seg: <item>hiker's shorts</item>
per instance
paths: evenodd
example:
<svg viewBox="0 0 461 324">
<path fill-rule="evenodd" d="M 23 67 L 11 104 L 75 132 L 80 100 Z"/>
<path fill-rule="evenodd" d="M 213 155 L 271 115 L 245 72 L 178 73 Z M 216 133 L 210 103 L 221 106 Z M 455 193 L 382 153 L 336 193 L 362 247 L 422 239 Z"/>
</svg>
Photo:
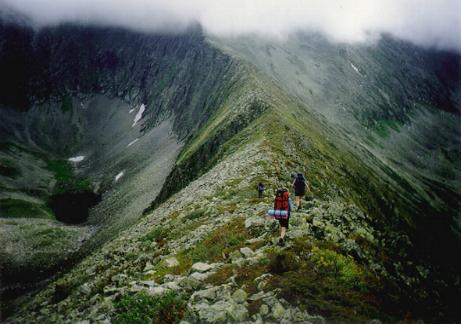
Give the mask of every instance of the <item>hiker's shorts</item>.
<svg viewBox="0 0 461 324">
<path fill-rule="evenodd" d="M 287 218 L 279 218 L 278 220 L 281 227 L 284 227 L 288 229 L 289 225 L 289 217 Z"/>
</svg>

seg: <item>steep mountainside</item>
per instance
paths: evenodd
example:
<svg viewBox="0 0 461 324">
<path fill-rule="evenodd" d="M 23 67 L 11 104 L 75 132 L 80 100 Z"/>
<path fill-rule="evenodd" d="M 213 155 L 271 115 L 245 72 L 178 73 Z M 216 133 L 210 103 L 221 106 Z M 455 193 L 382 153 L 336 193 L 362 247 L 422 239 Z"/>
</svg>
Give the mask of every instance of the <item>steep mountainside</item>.
<svg viewBox="0 0 461 324">
<path fill-rule="evenodd" d="M 47 276 L 81 251 L 88 252 L 137 220 L 159 191 L 185 140 L 196 132 L 221 102 L 225 101 L 232 87 L 241 77 L 241 73 L 231 59 L 205 43 L 198 29 L 182 35 L 149 35 L 114 29 L 67 26 L 37 30 L 4 22 L 0 26 L 1 93 L 0 98 L 0 178 L 2 263 L 3 289 L 24 281 L 37 283 L 39 278 Z M 66 224 L 82 224 L 84 226 L 66 226 Z M 32 278 L 28 275 L 32 272 L 38 273 Z"/>
<path fill-rule="evenodd" d="M 41 31 L 54 37 L 48 41 L 50 50 L 68 30 L 77 31 L 61 42 L 82 45 L 82 50 L 63 50 L 85 58 L 70 75 L 67 88 L 59 85 L 48 75 L 43 90 L 28 85 L 40 79 L 28 76 L 23 91 L 37 102 L 25 113 L 20 102 L 4 101 L 13 110 L 2 110 L 2 132 L 10 140 L 2 151 L 9 161 L 21 160 L 27 166 L 30 148 L 63 159 L 74 155 L 87 157 L 76 165 L 76 175 L 88 178 L 102 195 L 102 202 L 91 210 L 87 225 L 103 224 L 85 247 L 90 253 L 68 270 L 62 272 L 41 289 L 9 303 L 7 322 L 18 323 L 39 321 L 74 322 L 78 320 L 128 322 L 141 319 L 198 322 L 319 322 L 330 321 L 363 322 L 375 319 L 392 322 L 399 320 L 456 320 L 460 291 L 460 264 L 456 257 L 461 244 L 458 237 L 460 165 L 459 120 L 459 75 L 450 68 L 459 64 L 459 57 L 431 52 L 386 38 L 374 48 L 333 45 L 316 36 L 299 35 L 283 44 L 254 38 L 217 39 L 203 36 L 197 29 L 183 35 L 165 36 L 140 35 L 120 30 L 66 27 Z M 277 246 L 277 223 L 264 216 L 272 204 L 274 189 L 291 186 L 291 172 L 302 171 L 307 175 L 313 192 L 291 216 L 287 245 Z M 35 131 L 35 127 L 60 119 L 82 131 L 61 130 L 77 138 L 55 152 L 49 131 Z M 148 204 L 133 203 L 151 179 L 161 177 L 143 217 L 125 222 L 122 216 Z M 117 59 L 105 59 L 91 66 L 90 62 L 109 47 Z M 56 60 L 57 73 L 67 81 L 65 66 L 76 59 Z M 266 184 L 265 198 L 256 198 L 256 185 L 260 180 Z M 39 171 L 42 187 L 54 174 Z M 135 123 L 132 109 L 141 112 L 142 119 Z M 429 138 L 434 129 L 441 129 L 437 140 Z M 414 166 L 414 156 L 429 162 Z M 170 162 L 159 168 L 166 154 Z M 449 62 L 449 68 L 441 69 L 440 62 Z M 149 150 L 152 144 L 162 146 L 157 150 Z M 109 236 L 113 239 L 96 247 Z M 127 59 L 141 55 L 140 61 Z M 42 199 L 52 193 L 52 185 Z"/>
</svg>

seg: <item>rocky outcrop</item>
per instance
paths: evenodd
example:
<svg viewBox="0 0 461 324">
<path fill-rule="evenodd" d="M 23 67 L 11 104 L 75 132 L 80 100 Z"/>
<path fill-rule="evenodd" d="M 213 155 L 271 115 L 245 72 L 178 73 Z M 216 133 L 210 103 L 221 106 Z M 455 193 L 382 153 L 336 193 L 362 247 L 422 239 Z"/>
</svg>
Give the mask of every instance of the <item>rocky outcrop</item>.
<svg viewBox="0 0 461 324">
<path fill-rule="evenodd" d="M 96 88 L 102 93 L 145 102 L 137 112 L 145 117 L 130 119 L 124 123 L 146 135 L 153 125 L 169 116 L 173 131 L 190 134 L 156 202 L 134 226 L 128 226 L 112 240 L 100 246 L 68 272 L 52 281 L 46 288 L 26 300 L 7 321 L 17 323 L 42 321 L 61 322 L 115 322 L 122 316 L 133 316 L 132 310 L 151 315 L 154 309 L 173 304 L 176 314 L 185 322 L 315 322 L 334 321 L 365 322 L 375 319 L 392 322 L 405 318 L 410 321 L 422 317 L 430 320 L 451 317 L 444 302 L 459 297 L 459 274 L 454 266 L 443 273 L 425 257 L 418 240 L 418 223 L 411 218 L 415 204 L 427 214 L 434 210 L 422 192 L 405 175 L 397 176 L 394 168 L 354 135 L 318 116 L 303 100 L 314 94 L 299 83 L 299 97 L 291 96 L 279 87 L 277 77 L 272 80 L 248 65 L 239 65 L 239 73 L 233 74 L 236 60 L 227 57 L 224 69 L 215 71 L 226 82 L 211 85 L 216 79 L 201 60 L 218 51 L 212 47 L 195 52 L 204 42 L 194 34 L 190 40 L 182 34 L 175 46 L 169 37 L 157 39 L 151 48 L 142 36 L 133 43 L 142 48 L 146 44 L 148 51 L 138 54 L 155 65 L 148 67 L 151 85 L 141 86 L 118 69 L 118 53 L 108 53 L 105 69 L 116 71 L 107 78 L 98 79 L 106 88 Z M 278 222 L 265 216 L 273 201 L 272 192 L 279 187 L 291 187 L 290 172 L 306 170 L 315 197 L 303 202 L 303 208 L 292 213 L 285 246 L 278 246 Z M 127 159 L 123 169 L 113 173 L 110 184 L 126 188 L 111 196 L 109 207 L 124 205 L 130 217 L 129 201 L 143 178 L 130 172 L 139 165 Z M 192 62 L 207 73 L 199 75 L 199 82 L 193 78 L 194 67 L 173 69 L 177 62 Z M 281 51 L 274 59 L 287 58 L 289 62 L 302 69 L 303 65 L 293 54 Z M 173 63 L 149 56 L 152 49 L 174 56 Z M 135 137 L 123 142 L 123 149 L 141 144 L 142 138 Z M 265 197 L 257 198 L 256 185 L 260 180 L 266 184 Z M 213 90 L 208 98 L 194 85 L 204 83 L 204 91 Z M 99 210 L 108 220 L 115 214 L 108 208 Z M 155 71 L 164 72 L 171 69 L 179 74 L 160 77 Z M 135 57 L 132 75 L 138 76 L 140 67 Z M 272 48 L 263 46 L 264 58 L 271 57 Z M 112 86 L 119 77 L 127 85 Z M 163 110 L 170 103 L 176 105 L 171 111 Z M 191 115 L 183 114 L 186 106 L 192 109 Z M 345 108 L 332 96 L 335 106 Z M 180 84 L 182 77 L 191 87 Z M 313 73 L 305 69 L 298 75 Z M 127 36 L 121 31 L 118 35 L 122 39 Z M 107 151 L 121 149 L 115 145 Z M 127 310 L 125 303 L 135 306 Z M 187 46 L 193 49 L 189 56 Z M 452 247 L 447 252 L 457 251 Z"/>
<path fill-rule="evenodd" d="M 45 319 L 61 322 L 72 322 L 83 320 L 99 322 L 113 320 L 118 314 L 117 304 L 121 297 L 144 293 L 150 296 L 166 296 L 170 291 L 184 297 L 186 304 L 183 323 L 243 322 L 252 323 L 279 322 L 283 323 L 304 322 L 325 323 L 325 319 L 286 300 L 272 281 L 278 276 L 266 266 L 272 256 L 293 250 L 295 242 L 314 242 L 318 240 L 337 244 L 345 255 L 352 255 L 362 262 L 370 264 L 369 269 L 383 275 L 387 272 L 369 251 L 358 244 L 359 239 L 379 246 L 380 242 L 366 215 L 355 207 L 340 202 L 315 200 L 305 204 L 303 210 L 292 214 L 287 244 L 282 248 L 277 246 L 277 222 L 265 216 L 273 198 L 268 196 L 259 201 L 254 186 L 255 180 L 262 176 L 266 178 L 268 190 L 276 187 L 277 181 L 271 174 L 272 170 L 264 167 L 266 161 L 271 166 L 275 155 L 261 142 L 256 142 L 227 157 L 208 172 L 177 193 L 131 228 L 90 256 L 68 273 L 38 294 L 12 317 L 7 321 L 12 323 Z M 219 244 L 219 237 L 225 238 L 239 233 L 232 241 L 225 241 L 233 248 L 214 254 L 209 251 Z M 311 254 L 298 256 L 310 260 L 317 253 L 315 248 Z M 199 205 L 203 209 L 193 214 Z M 249 281 L 245 281 L 246 276 L 254 276 Z M 229 196 L 227 190 L 236 190 Z M 259 269 L 253 274 L 250 269 Z M 210 239 L 213 245 L 206 245 Z"/>
</svg>

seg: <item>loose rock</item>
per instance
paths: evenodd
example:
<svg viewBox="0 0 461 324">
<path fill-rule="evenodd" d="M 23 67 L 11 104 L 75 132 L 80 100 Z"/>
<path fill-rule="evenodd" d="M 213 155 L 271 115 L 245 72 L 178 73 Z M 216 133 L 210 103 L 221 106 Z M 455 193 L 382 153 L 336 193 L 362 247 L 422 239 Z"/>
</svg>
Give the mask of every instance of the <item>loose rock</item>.
<svg viewBox="0 0 461 324">
<path fill-rule="evenodd" d="M 191 269 L 194 271 L 200 272 L 204 272 L 208 271 L 212 269 L 212 268 L 213 267 L 208 264 L 200 262 L 193 264 Z"/>
</svg>

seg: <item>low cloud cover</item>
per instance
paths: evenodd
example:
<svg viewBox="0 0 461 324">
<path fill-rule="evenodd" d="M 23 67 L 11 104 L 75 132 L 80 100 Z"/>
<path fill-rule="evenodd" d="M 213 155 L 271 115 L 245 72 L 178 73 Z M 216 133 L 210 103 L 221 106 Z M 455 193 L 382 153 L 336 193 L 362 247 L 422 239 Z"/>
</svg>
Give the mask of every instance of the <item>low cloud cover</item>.
<svg viewBox="0 0 461 324">
<path fill-rule="evenodd" d="M 294 32 L 301 30 L 319 32 L 323 34 L 333 41 L 346 42 L 363 42 L 377 39 L 384 32 L 419 45 L 444 49 L 454 49 L 461 52 L 461 0 L 277 0 L 129 0 L 0 0 L 0 8 L 6 8 L 17 11 L 27 16 L 40 26 L 71 22 L 120 26 L 143 31 L 180 31 L 197 22 L 209 33 L 221 36 L 235 36 L 252 33 L 270 37 L 283 38 Z"/>
</svg>

